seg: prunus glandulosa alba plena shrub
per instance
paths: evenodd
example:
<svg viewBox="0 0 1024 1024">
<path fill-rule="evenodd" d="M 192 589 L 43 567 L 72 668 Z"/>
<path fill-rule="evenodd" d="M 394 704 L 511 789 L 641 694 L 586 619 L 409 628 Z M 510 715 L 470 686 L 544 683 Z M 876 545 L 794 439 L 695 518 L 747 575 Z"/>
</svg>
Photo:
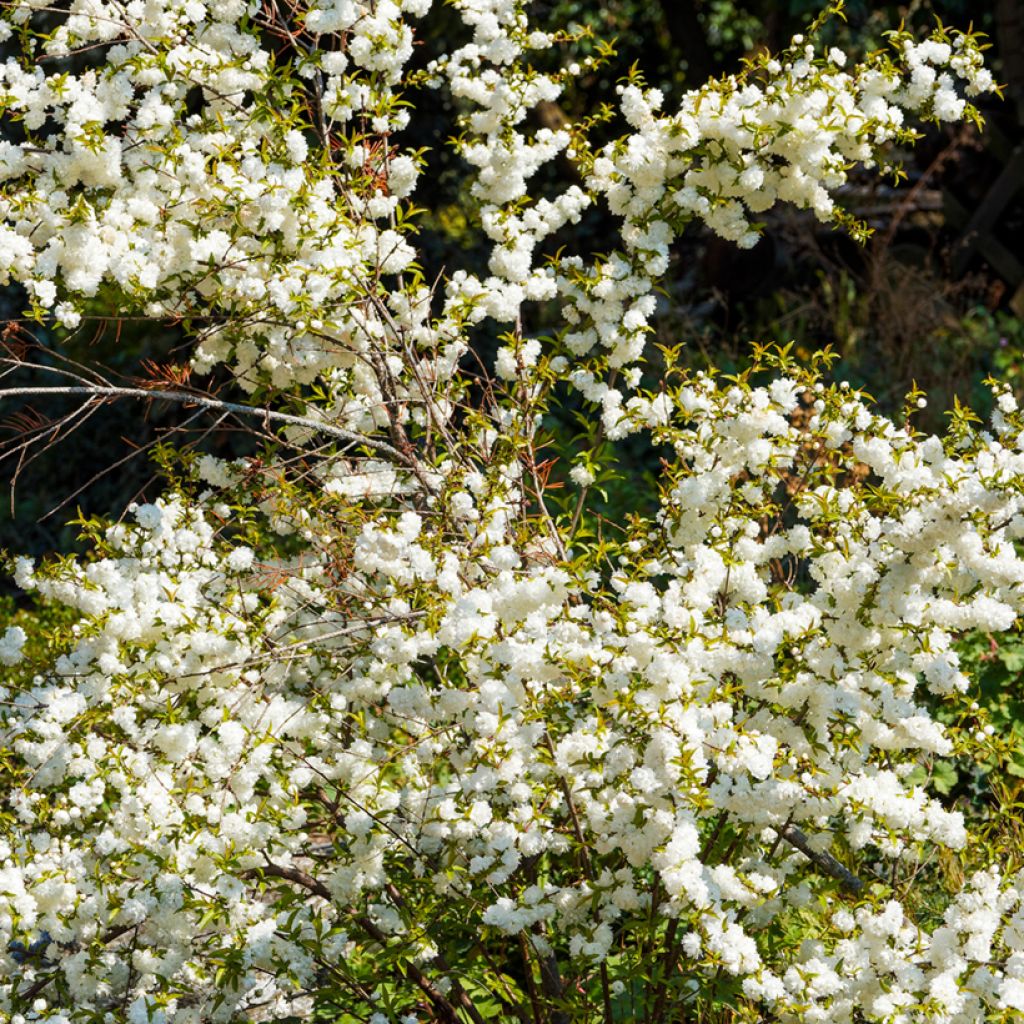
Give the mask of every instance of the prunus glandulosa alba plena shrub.
<svg viewBox="0 0 1024 1024">
<path fill-rule="evenodd" d="M 939 29 L 922 42 L 902 32 L 859 64 L 805 40 L 669 103 L 632 72 L 619 89 L 619 109 L 560 130 L 535 127 L 528 114 L 611 54 L 573 61 L 574 34 L 534 23 L 524 0 L 454 0 L 462 44 L 410 72 L 417 34 L 432 0 L 80 0 L 58 7 L 16 0 L 3 6 L 0 78 L 0 276 L 23 287 L 34 317 L 71 331 L 96 314 L 184 322 L 193 341 L 192 372 L 231 371 L 236 405 L 264 411 L 246 421 L 278 441 L 259 461 L 189 457 L 163 498 L 94 533 L 91 557 L 15 565 L 18 584 L 79 615 L 48 647 L 13 626 L 0 639 L 0 1018 L 7 1022 L 175 1022 L 306 1019 L 353 1021 L 708 1021 L 727 1006 L 739 1021 L 960 1024 L 1020 1020 L 1024 1009 L 1024 880 L 984 855 L 961 815 L 912 780 L 937 757 L 971 756 L 987 741 L 952 644 L 966 630 L 1008 631 L 1024 605 L 1024 418 L 1002 389 L 990 430 L 961 414 L 943 439 L 879 416 L 864 396 L 771 352 L 735 378 L 684 371 L 647 340 L 672 241 L 695 220 L 744 247 L 757 241 L 763 211 L 784 202 L 859 232 L 833 199 L 853 166 L 883 164 L 916 122 L 974 119 L 971 97 L 994 89 L 974 36 Z M 447 90 L 458 113 L 455 144 L 471 175 L 465 194 L 490 246 L 487 266 L 426 267 L 417 249 L 417 185 L 425 156 L 403 147 L 408 88 Z M 644 434 L 663 462 L 656 494 L 636 498 L 637 514 L 596 534 L 589 505 L 623 438 Z M 594 427 L 555 490 L 542 423 L 568 401 L 591 411 Z M 620 227 L 604 255 L 573 247 L 573 226 L 595 209 Z M 958 892 L 927 882 L 936 852 L 970 866 Z M 57 383 L 88 404 L 117 396 L 81 375 Z M 563 325 L 550 337 L 529 332 L 540 304 Z M 502 340 L 482 372 L 472 347 L 489 332 Z M 551 185 L 568 160 L 576 181 Z"/>
</svg>

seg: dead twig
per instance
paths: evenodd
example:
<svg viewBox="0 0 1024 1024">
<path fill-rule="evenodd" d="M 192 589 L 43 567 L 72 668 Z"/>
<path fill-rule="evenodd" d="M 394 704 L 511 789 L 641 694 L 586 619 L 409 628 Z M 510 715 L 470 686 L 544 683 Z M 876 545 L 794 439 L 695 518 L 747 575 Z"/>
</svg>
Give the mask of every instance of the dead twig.
<svg viewBox="0 0 1024 1024">
<path fill-rule="evenodd" d="M 423 470 L 413 456 L 375 438 L 312 418 L 220 400 L 197 394 L 159 389 L 102 385 L 82 385 L 84 386 L 14 387 L 0 390 L 0 399 L 27 396 L 82 396 L 92 399 L 128 398 L 150 400 L 162 400 L 188 406 L 197 406 L 217 411 L 261 419 L 268 422 L 299 426 L 349 443 L 362 445 L 387 454 L 417 472 Z"/>
</svg>

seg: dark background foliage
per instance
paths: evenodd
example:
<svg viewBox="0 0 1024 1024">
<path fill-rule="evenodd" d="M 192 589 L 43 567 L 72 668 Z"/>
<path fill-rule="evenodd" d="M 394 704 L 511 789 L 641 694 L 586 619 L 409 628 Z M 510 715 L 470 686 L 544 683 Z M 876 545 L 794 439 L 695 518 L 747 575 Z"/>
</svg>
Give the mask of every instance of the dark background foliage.
<svg viewBox="0 0 1024 1024">
<path fill-rule="evenodd" d="M 903 21 L 925 32 L 937 17 L 947 24 L 978 27 L 990 35 L 992 65 L 1006 97 L 985 102 L 986 132 L 965 129 L 931 130 L 907 159 L 908 179 L 897 186 L 864 174 L 839 199 L 876 229 L 864 247 L 799 211 L 780 209 L 770 215 L 766 236 L 756 248 L 743 252 L 697 228 L 677 242 L 656 319 L 657 341 L 673 345 L 683 342 L 694 365 L 737 366 L 755 342 L 794 342 L 799 354 L 830 346 L 839 354 L 835 374 L 865 388 L 893 413 L 914 381 L 932 396 L 922 424 L 938 430 L 955 397 L 984 414 L 989 401 L 983 381 L 991 373 L 1024 389 L 1024 60 L 1024 6 L 1017 0 L 933 0 L 894 5 L 849 0 L 846 21 L 832 20 L 824 36 L 855 56 L 881 44 L 884 32 Z M 0 466 L 0 548 L 36 555 L 76 548 L 75 512 L 118 514 L 132 499 L 155 496 L 161 486 L 150 455 L 169 433 L 223 456 L 239 455 L 252 443 L 223 423 L 174 405 L 130 402 L 105 405 L 64 437 L 61 431 L 29 451 L 13 451 L 28 424 L 58 419 L 73 408 L 69 401 L 0 404 L 0 440 L 11 454 Z M 598 40 L 613 41 L 618 57 L 606 68 L 585 76 L 556 104 L 546 104 L 535 114 L 536 127 L 586 115 L 613 99 L 617 78 L 634 63 L 666 94 L 668 108 L 683 90 L 738 68 L 740 60 L 764 48 L 779 49 L 821 10 L 816 0 L 536 0 L 535 17 L 540 24 L 587 26 Z M 5 342 L 42 365 L 59 366 L 64 358 L 103 367 L 116 381 L 172 380 L 188 360 L 180 327 L 121 319 L 115 303 L 97 299 L 92 320 L 70 336 L 19 320 L 25 297 L 13 286 L 0 295 Z M 414 113 L 406 144 L 431 150 L 417 203 L 424 208 L 419 239 L 428 273 L 467 265 L 483 271 L 485 248 L 466 201 L 467 169 L 444 142 L 451 136 L 454 112 L 442 95 L 423 89 L 409 94 Z M 418 65 L 460 40 L 462 30 L 452 10 L 438 5 L 421 27 Z M 639 450 L 623 461 L 631 468 L 606 511 L 614 513 L 617 500 L 628 503 L 657 466 L 651 454 Z M 573 230 L 574 249 L 603 251 L 614 226 L 598 211 Z M 570 448 L 579 424 L 570 410 L 566 420 L 550 424 L 555 448 Z M 540 309 L 529 329 L 543 334 L 557 329 L 554 312 Z M 4 383 L 53 383 L 45 374 L 20 371 Z M 497 340 L 485 332 L 476 341 L 485 359 Z M 541 190 L 572 168 L 554 168 Z M 597 45 L 583 42 L 576 57 Z"/>
</svg>

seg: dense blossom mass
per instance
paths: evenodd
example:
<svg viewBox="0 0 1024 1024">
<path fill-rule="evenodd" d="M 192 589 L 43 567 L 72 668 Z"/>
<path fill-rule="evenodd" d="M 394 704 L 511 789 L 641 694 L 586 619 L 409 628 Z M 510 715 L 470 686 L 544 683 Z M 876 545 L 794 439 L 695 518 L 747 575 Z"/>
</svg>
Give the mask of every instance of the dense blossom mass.
<svg viewBox="0 0 1024 1024">
<path fill-rule="evenodd" d="M 633 74 L 620 87 L 620 138 L 591 146 L 588 123 L 536 129 L 528 115 L 585 70 L 559 57 L 578 37 L 531 24 L 524 0 L 455 0 L 461 45 L 409 70 L 428 0 L 313 0 L 307 3 L 89 0 L 62 12 L 38 2 L 5 4 L 0 34 L 12 55 L 0 67 L 0 279 L 23 286 L 36 317 L 72 330 L 99 310 L 191 324 L 197 375 L 223 363 L 263 410 L 289 410 L 274 454 L 231 462 L 191 455 L 166 496 L 95 532 L 91 557 L 16 566 L 18 585 L 76 613 L 44 646 L 15 626 L 0 635 L 0 1021 L 157 1024 L 297 1018 L 394 1021 L 510 1020 L 691 1020 L 710 997 L 750 1022 L 960 1024 L 1019 1020 L 1024 1010 L 1024 880 L 978 860 L 962 815 L 929 790 L 920 769 L 986 741 L 953 645 L 964 630 L 1008 631 L 1024 608 L 1024 416 L 1003 389 L 990 430 L 959 416 L 943 439 L 879 416 L 864 396 L 775 354 L 734 378 L 684 372 L 645 342 L 674 239 L 694 220 L 743 246 L 756 242 L 763 212 L 783 202 L 857 229 L 834 200 L 854 164 L 889 166 L 893 144 L 913 141 L 912 121 L 972 118 L 971 97 L 994 88 L 974 37 L 940 30 L 923 41 L 902 32 L 860 64 L 807 40 L 670 102 Z M 409 85 L 449 92 L 475 213 L 489 242 L 488 273 L 420 265 L 413 203 L 425 155 L 402 147 Z M 663 460 L 658 492 L 626 522 L 595 536 L 587 512 L 609 442 L 642 434 Z M 566 473 L 571 501 L 554 504 L 543 462 L 543 417 L 569 400 L 593 410 L 595 440 Z M 972 864 L 959 893 L 915 901 L 911 883 L 938 849 Z M 573 252 L 571 227 L 599 207 L 622 227 L 613 252 Z M 538 302 L 560 308 L 565 328 L 553 339 L 524 329 Z M 488 331 L 505 332 L 483 388 L 472 345 Z M 568 159 L 578 182 L 530 191 L 541 170 Z"/>
</svg>

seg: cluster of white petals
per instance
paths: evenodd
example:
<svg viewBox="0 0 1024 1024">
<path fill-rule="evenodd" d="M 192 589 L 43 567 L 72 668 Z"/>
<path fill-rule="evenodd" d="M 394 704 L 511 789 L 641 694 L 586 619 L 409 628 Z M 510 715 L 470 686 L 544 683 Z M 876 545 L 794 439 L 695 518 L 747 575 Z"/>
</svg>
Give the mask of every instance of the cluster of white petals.
<svg viewBox="0 0 1024 1024">
<path fill-rule="evenodd" d="M 569 38 L 532 28 L 521 0 L 454 0 L 467 40 L 420 75 L 455 97 L 491 276 L 451 268 L 436 298 L 421 278 L 410 220 L 420 156 L 399 147 L 415 19 L 429 14 L 430 0 L 322 0 L 288 7 L 237 0 L 88 0 L 55 21 L 34 2 L 6 6 L 2 26 L 29 42 L 0 68 L 0 113 L 21 128 L 24 141 L 0 143 L 0 277 L 24 285 L 37 313 L 72 328 L 102 299 L 141 316 L 194 321 L 196 370 L 226 362 L 242 388 L 305 403 L 279 437 L 283 452 L 323 434 L 333 445 L 302 461 L 193 459 L 190 482 L 97 533 L 91 557 L 17 566 L 18 584 L 77 615 L 41 655 L 20 626 L 0 634 L 0 1021 L 16 1024 L 199 1024 L 345 1014 L 374 1023 L 477 1019 L 484 995 L 512 1019 L 557 1020 L 578 993 L 578 1020 L 623 1020 L 642 976 L 651 1019 L 688 1019 L 700 999 L 732 1000 L 743 1020 L 811 1024 L 980 1024 L 1024 1014 L 1024 879 L 985 863 L 939 905 L 907 893 L 936 851 L 970 860 L 976 850 L 962 813 L 929 789 L 921 773 L 985 732 L 954 646 L 965 630 L 1008 631 L 1024 608 L 1024 418 L 1006 391 L 988 431 L 959 418 L 944 439 L 879 416 L 865 397 L 779 355 L 732 379 L 665 369 L 658 390 L 642 391 L 638 369 L 672 239 L 693 219 L 744 245 L 757 237 L 753 217 L 782 201 L 840 220 L 833 198 L 853 163 L 879 163 L 885 144 L 911 138 L 903 118 L 962 119 L 970 96 L 993 86 L 972 36 L 940 33 L 847 70 L 837 50 L 820 59 L 803 40 L 744 74 L 686 94 L 673 115 L 660 114 L 661 96 L 633 81 L 620 94 L 628 134 L 594 152 L 582 126 L 531 130 L 528 114 L 581 69 L 543 73 L 533 59 Z M 592 407 L 606 439 L 644 433 L 663 458 L 656 507 L 596 542 L 579 525 L 600 471 L 595 448 L 566 473 L 580 503 L 563 516 L 546 503 L 537 430 L 568 381 Z M 623 225 L 616 252 L 544 261 L 545 242 L 602 202 Z M 485 320 L 513 324 L 481 400 L 462 361 Z M 585 184 L 533 199 L 530 180 L 557 156 L 579 161 Z M 524 308 L 548 299 L 562 304 L 565 328 L 556 341 L 523 334 Z M 79 51 L 102 54 L 76 73 L 47 69 Z M 519 975 L 493 970 L 491 955 L 515 948 Z M 942 725 L 937 707 L 952 709 L 966 725 Z"/>
</svg>

